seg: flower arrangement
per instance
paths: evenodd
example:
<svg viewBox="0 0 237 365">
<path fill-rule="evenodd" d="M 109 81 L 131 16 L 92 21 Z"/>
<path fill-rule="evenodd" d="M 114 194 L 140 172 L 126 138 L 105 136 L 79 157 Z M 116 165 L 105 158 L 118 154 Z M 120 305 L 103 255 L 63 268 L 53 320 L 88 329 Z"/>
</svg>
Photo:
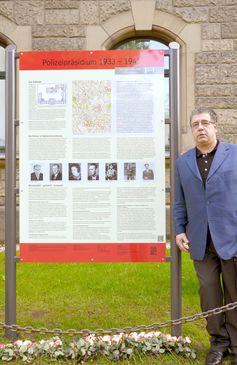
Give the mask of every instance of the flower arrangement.
<svg viewBox="0 0 237 365">
<path fill-rule="evenodd" d="M 135 354 L 150 354 L 156 356 L 166 353 L 171 353 L 172 351 L 185 357 L 195 359 L 196 355 L 196 351 L 190 347 L 191 341 L 189 337 L 177 337 L 155 331 L 150 333 L 140 332 L 142 333 L 133 332 L 128 334 L 124 333 L 113 335 L 107 335 L 101 336 L 93 334 L 68 342 L 64 342 L 58 337 L 48 340 L 41 340 L 37 342 L 33 342 L 29 340 L 18 340 L 11 344 L 0 344 L 0 360 L 6 361 L 17 360 L 27 363 L 31 363 L 37 358 L 42 357 L 46 357 L 50 360 L 54 361 L 58 359 L 75 360 L 79 363 L 84 363 L 99 356 L 103 356 L 110 360 L 115 361 L 131 358 Z"/>
</svg>

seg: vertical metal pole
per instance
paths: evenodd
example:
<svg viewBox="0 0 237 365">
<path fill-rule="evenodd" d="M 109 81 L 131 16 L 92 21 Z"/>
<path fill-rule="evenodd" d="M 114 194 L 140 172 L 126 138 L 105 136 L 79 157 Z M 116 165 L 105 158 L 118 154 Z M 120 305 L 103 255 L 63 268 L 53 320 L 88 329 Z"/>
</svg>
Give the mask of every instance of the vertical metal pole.
<svg viewBox="0 0 237 365">
<path fill-rule="evenodd" d="M 16 45 L 11 45 L 6 48 L 6 85 L 5 89 L 6 95 L 6 121 L 6 148 L 5 153 L 6 157 L 5 180 L 5 258 L 5 321 L 6 325 L 11 325 L 16 324 L 16 263 L 15 259 L 16 253 L 16 145 L 15 121 L 16 117 Z M 17 337 L 17 333 L 10 330 L 11 329 L 5 329 L 5 336 L 10 339 L 14 339 Z"/>
<path fill-rule="evenodd" d="M 179 154 L 180 150 L 180 95 L 179 90 L 180 86 L 179 81 L 179 44 L 175 42 L 171 42 L 169 45 L 170 51 L 170 121 L 171 131 L 170 129 L 171 137 L 171 162 L 170 166 L 171 174 L 170 173 L 171 181 L 171 319 L 174 320 L 181 317 L 182 310 L 181 287 L 181 255 L 179 250 L 175 243 L 175 237 L 172 218 L 173 214 L 173 204 L 175 188 L 175 161 Z M 182 332 L 181 324 L 179 325 L 172 326 L 172 335 L 179 336 Z"/>
</svg>

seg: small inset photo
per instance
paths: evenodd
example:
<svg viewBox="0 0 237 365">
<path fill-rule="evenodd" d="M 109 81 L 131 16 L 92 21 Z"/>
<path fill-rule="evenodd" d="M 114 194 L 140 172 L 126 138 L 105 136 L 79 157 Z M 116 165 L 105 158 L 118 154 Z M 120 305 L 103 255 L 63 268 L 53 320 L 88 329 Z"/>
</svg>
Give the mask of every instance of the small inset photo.
<svg viewBox="0 0 237 365">
<path fill-rule="evenodd" d="M 136 180 L 136 163 L 131 162 L 133 163 L 128 162 L 130 163 L 124 163 L 124 174 L 125 180 Z"/>
<path fill-rule="evenodd" d="M 99 164 L 97 163 L 88 163 L 88 180 L 99 180 Z"/>
<path fill-rule="evenodd" d="M 79 163 L 69 163 L 68 166 L 68 176 L 69 180 L 81 180 L 81 164 Z"/>
<path fill-rule="evenodd" d="M 40 164 L 37 163 L 32 166 L 32 171 L 30 175 L 30 180 L 33 181 L 43 181 L 44 177 L 43 175 L 42 168 L 41 164 Z"/>
<path fill-rule="evenodd" d="M 62 179 L 62 163 L 50 163 L 50 180 L 55 181 L 63 180 Z"/>
<path fill-rule="evenodd" d="M 144 165 L 144 169 L 142 174 L 143 180 L 154 180 L 154 172 L 152 168 L 150 167 L 152 167 L 149 163 L 145 163 Z"/>
<path fill-rule="evenodd" d="M 117 180 L 117 163 L 106 163 L 105 166 L 105 179 L 108 180 Z"/>
<path fill-rule="evenodd" d="M 37 85 L 37 97 L 38 105 L 42 106 L 46 106 L 65 105 L 66 103 L 66 85 L 64 84 L 55 84 L 53 83 L 47 84 L 42 83 Z"/>
</svg>

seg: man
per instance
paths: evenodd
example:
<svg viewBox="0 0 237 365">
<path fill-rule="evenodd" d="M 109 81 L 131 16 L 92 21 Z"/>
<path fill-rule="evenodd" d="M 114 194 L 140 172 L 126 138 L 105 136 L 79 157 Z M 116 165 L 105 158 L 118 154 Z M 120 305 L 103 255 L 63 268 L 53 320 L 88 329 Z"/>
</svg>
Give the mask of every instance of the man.
<svg viewBox="0 0 237 365">
<path fill-rule="evenodd" d="M 124 166 L 126 179 L 129 180 L 135 180 L 136 178 L 136 164 L 134 163 L 125 163 Z"/>
<path fill-rule="evenodd" d="M 41 171 L 41 165 L 37 164 L 36 163 L 33 167 L 33 172 L 31 174 L 31 180 L 34 181 L 42 181 L 43 179 L 43 173 Z"/>
<path fill-rule="evenodd" d="M 60 165 L 58 164 L 53 164 L 52 167 L 52 171 L 51 178 L 49 179 L 54 180 L 62 180 L 62 174 L 60 170 Z"/>
<path fill-rule="evenodd" d="M 109 163 L 110 164 L 106 164 L 106 174 L 105 176 L 106 180 L 117 180 L 117 164 Z M 115 164 L 116 170 L 114 167 Z"/>
<path fill-rule="evenodd" d="M 189 150 L 178 158 L 176 164 L 177 168 L 176 175 L 176 193 L 174 205 L 174 222 L 176 238 L 176 243 L 181 251 L 190 252 L 200 285 L 200 299 L 202 311 L 206 311 L 233 302 L 237 301 L 237 161 L 237 145 L 222 143 L 217 140 L 217 116 L 214 111 L 206 108 L 200 108 L 193 111 L 190 118 L 190 124 L 196 147 Z M 237 309 L 220 314 L 207 317 L 207 330 L 210 336 L 211 347 L 206 360 L 206 365 L 219 365 L 229 349 L 232 354 L 231 364 L 237 364 Z"/>
<path fill-rule="evenodd" d="M 152 180 L 154 179 L 154 175 L 153 170 L 149 168 L 149 164 L 145 164 L 144 167 L 145 165 L 145 170 L 143 172 L 143 179 L 146 180 Z"/>
<path fill-rule="evenodd" d="M 88 167 L 88 180 L 99 180 L 99 176 L 97 172 L 98 166 L 97 164 L 91 163 L 93 164 L 89 164 Z"/>
</svg>

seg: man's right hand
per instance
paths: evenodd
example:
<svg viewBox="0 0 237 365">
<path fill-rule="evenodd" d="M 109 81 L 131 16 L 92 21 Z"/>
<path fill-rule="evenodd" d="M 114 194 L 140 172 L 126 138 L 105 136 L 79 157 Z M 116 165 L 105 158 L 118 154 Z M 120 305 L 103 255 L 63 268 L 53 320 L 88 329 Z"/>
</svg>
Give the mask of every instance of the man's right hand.
<svg viewBox="0 0 237 365">
<path fill-rule="evenodd" d="M 185 233 L 181 233 L 176 236 L 176 243 L 180 250 L 188 253 L 189 252 L 190 252 L 189 246 L 189 242 L 187 237 Z"/>
</svg>

